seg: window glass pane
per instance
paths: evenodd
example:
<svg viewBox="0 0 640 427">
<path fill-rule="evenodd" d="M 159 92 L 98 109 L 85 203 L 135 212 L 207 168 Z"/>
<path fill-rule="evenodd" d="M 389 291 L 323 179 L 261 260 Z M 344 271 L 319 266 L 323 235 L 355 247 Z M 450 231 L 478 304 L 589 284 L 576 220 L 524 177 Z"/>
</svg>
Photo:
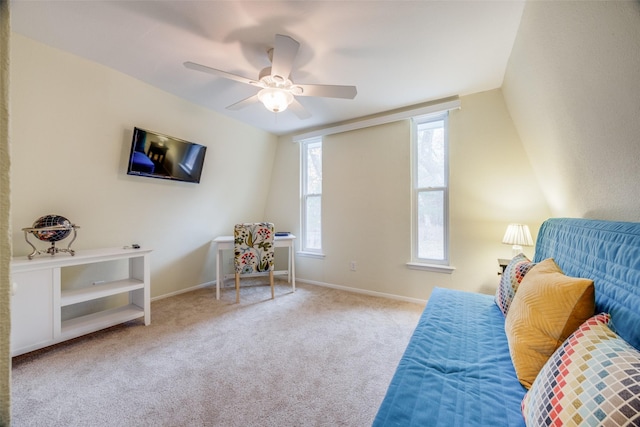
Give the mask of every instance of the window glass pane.
<svg viewBox="0 0 640 427">
<path fill-rule="evenodd" d="M 306 207 L 305 229 L 306 233 L 305 238 L 305 248 L 310 249 L 321 249 L 321 196 L 307 196 L 305 209 Z"/>
<path fill-rule="evenodd" d="M 417 188 L 442 187 L 446 185 L 445 178 L 445 157 L 444 134 L 444 121 L 436 121 L 417 125 Z"/>
<path fill-rule="evenodd" d="M 307 151 L 307 158 L 306 160 L 307 170 L 306 185 L 307 183 L 306 194 L 320 194 L 322 191 L 322 147 L 321 143 L 308 144 Z"/>
<path fill-rule="evenodd" d="M 423 191 L 418 193 L 418 209 L 417 216 L 418 238 L 418 258 L 425 259 L 444 260 L 444 191 Z"/>
</svg>

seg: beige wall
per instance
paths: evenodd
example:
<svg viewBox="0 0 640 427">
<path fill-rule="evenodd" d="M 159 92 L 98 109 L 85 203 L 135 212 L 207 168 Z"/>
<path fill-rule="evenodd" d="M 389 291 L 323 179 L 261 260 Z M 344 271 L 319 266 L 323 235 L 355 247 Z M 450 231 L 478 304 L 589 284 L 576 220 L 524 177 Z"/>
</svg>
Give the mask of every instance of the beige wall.
<svg viewBox="0 0 640 427">
<path fill-rule="evenodd" d="M 409 258 L 408 123 L 402 122 L 328 137 L 325 146 L 325 260 L 297 257 L 298 277 L 318 282 L 421 299 L 426 298 L 434 285 L 490 292 L 495 283 L 495 258 L 509 256 L 509 248 L 499 243 L 507 222 L 527 222 L 535 233 L 541 221 L 548 216 L 585 216 L 638 221 L 639 204 L 634 185 L 639 173 L 640 95 L 638 85 L 640 27 L 638 2 L 528 2 L 505 78 L 504 89 L 462 97 L 462 109 L 451 114 L 451 260 L 457 271 L 450 275 L 409 270 L 404 265 Z M 214 267 L 209 238 L 226 231 L 238 220 L 272 219 L 280 230 L 299 231 L 298 145 L 207 111 L 116 72 L 15 35 L 12 45 L 13 206 L 13 242 L 16 255 L 29 252 L 20 230 L 44 213 L 59 212 L 81 226 L 76 248 L 115 246 L 136 242 L 154 248 L 153 295 L 161 295 L 212 280 Z M 124 171 L 131 132 L 135 125 L 208 145 L 209 151 L 201 185 L 167 182 L 127 176 Z M 255 174 L 241 175 L 237 183 L 229 184 L 235 170 L 229 160 L 247 151 L 261 153 Z M 376 251 L 370 237 L 374 228 L 381 227 L 384 242 Z M 349 271 L 349 261 L 358 261 L 358 272 Z"/>
<path fill-rule="evenodd" d="M 298 256 L 296 266 L 299 278 L 319 283 L 416 299 L 426 299 L 435 285 L 473 291 L 494 292 L 497 279 L 497 257 L 510 257 L 511 249 L 499 243 L 509 222 L 523 222 L 529 224 L 535 234 L 541 222 L 550 214 L 506 108 L 500 89 L 461 98 L 462 109 L 450 113 L 451 261 L 456 270 L 451 274 L 409 270 L 405 265 L 410 259 L 410 125 L 408 120 L 325 137 L 323 147 L 323 235 L 324 259 L 315 259 Z M 266 216 L 281 227 L 299 233 L 299 146 L 286 137 L 280 137 Z M 349 271 L 349 261 L 357 261 L 357 272 Z M 532 256 L 534 249 L 528 248 L 526 252 Z"/>
<path fill-rule="evenodd" d="M 55 213 L 65 216 L 80 227 L 74 249 L 124 246 L 135 242 L 152 249 L 152 296 L 159 296 L 215 280 L 215 266 L 211 238 L 220 234 L 231 234 L 234 222 L 262 220 L 271 176 L 271 168 L 277 144 L 275 136 L 196 106 L 115 71 L 13 34 L 11 62 L 12 86 L 12 214 L 14 255 L 25 255 L 30 251 L 21 231 L 41 215 Z M 125 175 L 133 128 L 137 126 L 205 145 L 207 150 L 201 184 L 182 183 Z M 241 169 L 232 160 L 242 158 Z"/>
<path fill-rule="evenodd" d="M 519 30 L 505 76 L 503 88 L 505 99 L 537 177 L 554 216 L 584 217 L 617 220 L 640 221 L 640 200 L 638 189 L 640 167 L 640 1 L 574 1 L 546 2 L 528 1 L 525 6 Z"/>
</svg>

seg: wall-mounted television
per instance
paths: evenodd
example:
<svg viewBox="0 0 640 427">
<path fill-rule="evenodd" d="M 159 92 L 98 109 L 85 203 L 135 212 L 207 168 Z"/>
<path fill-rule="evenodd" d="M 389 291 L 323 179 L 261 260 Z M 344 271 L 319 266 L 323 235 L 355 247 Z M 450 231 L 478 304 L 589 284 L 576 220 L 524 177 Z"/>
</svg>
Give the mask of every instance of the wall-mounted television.
<svg viewBox="0 0 640 427">
<path fill-rule="evenodd" d="M 201 145 L 136 127 L 133 134 L 127 174 L 162 179 L 199 183 L 206 153 L 206 146 Z"/>
</svg>

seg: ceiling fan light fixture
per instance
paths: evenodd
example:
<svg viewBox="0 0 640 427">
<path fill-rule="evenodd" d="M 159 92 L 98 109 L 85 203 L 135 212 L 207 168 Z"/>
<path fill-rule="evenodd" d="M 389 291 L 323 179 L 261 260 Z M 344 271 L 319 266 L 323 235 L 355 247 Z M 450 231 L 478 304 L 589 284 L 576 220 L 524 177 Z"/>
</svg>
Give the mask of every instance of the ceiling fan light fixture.
<svg viewBox="0 0 640 427">
<path fill-rule="evenodd" d="M 267 109 L 275 113 L 281 112 L 287 109 L 293 100 L 293 95 L 289 91 L 276 88 L 263 88 L 258 94 L 258 98 L 264 105 Z"/>
<path fill-rule="evenodd" d="M 307 84 L 297 85 L 291 80 L 291 74 L 295 59 L 298 53 L 300 46 L 299 42 L 288 36 L 276 33 L 274 47 L 268 50 L 268 54 L 271 65 L 262 69 L 257 80 L 249 78 L 188 61 L 184 63 L 184 67 L 260 88 L 258 93 L 226 107 L 227 110 L 236 111 L 259 101 L 270 111 L 276 113 L 284 111 L 291 105 L 293 113 L 301 119 L 306 119 L 311 116 L 301 103 L 296 100 L 297 96 L 349 99 L 355 98 L 357 91 L 355 86 Z"/>
</svg>

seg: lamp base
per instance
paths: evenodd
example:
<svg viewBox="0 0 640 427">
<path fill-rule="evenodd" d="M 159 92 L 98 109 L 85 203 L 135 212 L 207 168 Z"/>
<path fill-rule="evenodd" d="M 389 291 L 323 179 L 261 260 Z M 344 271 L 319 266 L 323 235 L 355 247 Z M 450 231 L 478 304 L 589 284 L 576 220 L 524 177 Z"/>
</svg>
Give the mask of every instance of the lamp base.
<svg viewBox="0 0 640 427">
<path fill-rule="evenodd" d="M 521 253 L 523 253 L 523 249 L 522 246 L 518 245 L 513 245 L 512 248 L 512 256 L 514 257 L 520 254 Z"/>
</svg>

